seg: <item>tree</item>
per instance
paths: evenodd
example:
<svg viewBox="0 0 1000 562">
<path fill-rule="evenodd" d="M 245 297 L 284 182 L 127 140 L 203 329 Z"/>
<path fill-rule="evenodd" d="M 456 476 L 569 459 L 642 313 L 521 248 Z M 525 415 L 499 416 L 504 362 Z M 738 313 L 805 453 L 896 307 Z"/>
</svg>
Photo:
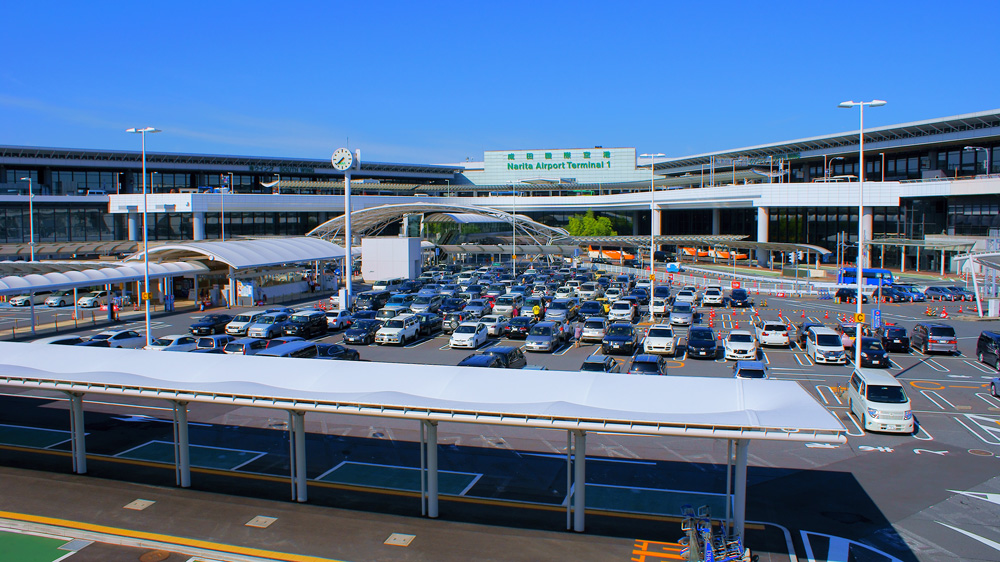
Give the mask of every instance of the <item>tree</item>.
<svg viewBox="0 0 1000 562">
<path fill-rule="evenodd" d="M 593 211 L 588 211 L 584 214 L 570 217 L 567 229 L 570 235 L 575 236 L 614 236 L 618 233 L 612 226 L 611 220 L 607 217 L 595 217 Z"/>
</svg>

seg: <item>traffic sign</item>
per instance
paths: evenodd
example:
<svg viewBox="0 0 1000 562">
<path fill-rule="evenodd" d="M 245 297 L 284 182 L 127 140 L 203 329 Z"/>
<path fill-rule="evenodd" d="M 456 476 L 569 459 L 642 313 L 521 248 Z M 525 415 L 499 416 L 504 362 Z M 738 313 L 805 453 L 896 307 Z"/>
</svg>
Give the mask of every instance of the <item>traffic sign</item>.
<svg viewBox="0 0 1000 562">
<path fill-rule="evenodd" d="M 673 275 L 674 274 L 670 273 L 669 272 L 668 277 L 669 280 L 673 280 Z"/>
<path fill-rule="evenodd" d="M 739 289 L 741 286 L 741 282 L 735 280 L 731 282 L 731 288 L 734 289 Z"/>
<path fill-rule="evenodd" d="M 860 323 L 864 323 L 865 321 L 865 314 L 863 313 L 854 313 L 853 318 L 854 322 Z"/>
<path fill-rule="evenodd" d="M 655 275 L 651 273 L 649 276 L 650 281 L 654 281 L 655 279 Z"/>
<path fill-rule="evenodd" d="M 881 327 L 881 314 L 879 309 L 876 309 L 873 313 L 873 319 L 872 324 L 874 329 L 877 329 Z"/>
<path fill-rule="evenodd" d="M 144 300 L 149 300 L 151 295 L 149 292 L 143 291 L 141 294 L 141 298 Z"/>
</svg>

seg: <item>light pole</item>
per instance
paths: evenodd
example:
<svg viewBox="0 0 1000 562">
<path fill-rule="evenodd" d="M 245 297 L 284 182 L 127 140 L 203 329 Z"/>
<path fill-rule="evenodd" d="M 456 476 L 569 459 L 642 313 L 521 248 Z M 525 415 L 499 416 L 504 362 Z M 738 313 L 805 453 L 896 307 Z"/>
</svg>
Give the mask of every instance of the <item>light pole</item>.
<svg viewBox="0 0 1000 562">
<path fill-rule="evenodd" d="M 860 107 L 859 146 L 859 187 L 858 208 L 859 214 L 858 237 L 858 250 L 856 264 L 856 302 L 857 306 L 855 344 L 854 350 L 855 368 L 860 368 L 860 350 L 862 331 L 863 295 L 862 283 L 863 279 L 864 232 L 863 197 L 865 172 L 864 161 L 864 106 L 879 107 L 888 103 L 883 100 L 873 100 L 866 102 L 845 101 L 839 104 L 839 108 L 847 108 Z"/>
<path fill-rule="evenodd" d="M 650 271 L 649 278 L 650 282 L 649 309 L 650 321 L 653 321 L 652 300 L 655 287 L 655 258 L 654 260 L 655 244 L 654 218 L 655 208 L 655 190 L 654 186 L 655 176 L 655 157 L 665 157 L 664 153 L 646 154 L 641 154 L 640 157 L 650 157 L 650 163 L 651 176 L 650 187 Z"/>
<path fill-rule="evenodd" d="M 31 176 L 20 178 L 20 181 L 28 181 L 29 185 L 29 225 L 30 237 L 29 241 L 30 253 L 30 261 L 35 262 L 35 256 L 34 230 L 33 221 L 33 189 Z"/>
<path fill-rule="evenodd" d="M 991 171 L 990 164 L 990 152 L 987 148 L 983 147 L 975 146 L 965 146 L 963 150 L 974 150 L 978 151 L 981 150 L 985 152 L 986 156 L 986 160 L 985 164 L 986 166 L 986 174 L 989 175 Z"/>
<path fill-rule="evenodd" d="M 229 182 L 225 189 L 221 193 L 221 214 L 220 219 L 221 237 L 221 241 L 225 242 L 225 197 L 226 193 L 233 189 L 234 176 L 232 171 L 228 173 Z"/>
<path fill-rule="evenodd" d="M 512 276 L 516 279 L 516 194 L 517 196 L 516 185 L 512 183 L 511 185 L 512 191 L 512 264 Z"/>
<path fill-rule="evenodd" d="M 826 155 L 824 155 L 824 167 L 825 179 L 830 179 L 831 168 L 835 160 L 844 160 L 844 157 L 834 157 L 829 159 L 829 165 L 827 162 Z"/>
<path fill-rule="evenodd" d="M 143 233 L 144 277 L 144 285 L 142 298 L 145 306 L 145 334 L 147 347 L 151 344 L 150 326 L 149 283 L 148 244 L 147 209 L 146 170 L 145 147 L 145 135 L 148 133 L 157 133 L 162 131 L 153 127 L 146 127 L 142 128 L 131 128 L 126 130 L 126 132 L 140 134 L 142 138 L 142 183 L 143 205 L 142 223 Z M 109 301 L 109 308 L 113 306 Z"/>
</svg>

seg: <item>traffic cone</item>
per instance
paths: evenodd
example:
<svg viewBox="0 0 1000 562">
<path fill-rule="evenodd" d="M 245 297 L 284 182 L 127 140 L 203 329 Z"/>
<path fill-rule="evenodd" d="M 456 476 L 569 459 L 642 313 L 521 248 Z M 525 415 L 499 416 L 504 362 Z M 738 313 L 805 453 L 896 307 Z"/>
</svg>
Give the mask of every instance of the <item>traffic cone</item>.
<svg viewBox="0 0 1000 562">
<path fill-rule="evenodd" d="M 944 319 L 948 318 L 948 316 L 947 311 L 945 307 L 942 307 L 942 311 L 940 317 Z"/>
<path fill-rule="evenodd" d="M 963 312 L 962 305 L 960 304 L 957 310 L 957 313 L 962 314 Z"/>
<path fill-rule="evenodd" d="M 804 309 L 801 314 L 801 318 L 805 319 L 804 318 L 806 317 Z"/>
<path fill-rule="evenodd" d="M 712 328 L 714 327 L 714 323 L 713 319 L 710 318 L 708 323 L 708 327 Z"/>
<path fill-rule="evenodd" d="M 739 329 L 739 322 L 737 322 L 739 321 L 735 322 L 735 329 Z"/>
<path fill-rule="evenodd" d="M 931 309 L 929 305 L 928 304 L 925 313 L 925 315 L 931 315 Z"/>
<path fill-rule="evenodd" d="M 722 339 L 722 335 L 720 330 L 717 335 L 717 339 L 721 341 Z"/>
<path fill-rule="evenodd" d="M 829 315 L 827 310 L 824 315 L 824 320 L 828 320 L 829 319 Z"/>
</svg>

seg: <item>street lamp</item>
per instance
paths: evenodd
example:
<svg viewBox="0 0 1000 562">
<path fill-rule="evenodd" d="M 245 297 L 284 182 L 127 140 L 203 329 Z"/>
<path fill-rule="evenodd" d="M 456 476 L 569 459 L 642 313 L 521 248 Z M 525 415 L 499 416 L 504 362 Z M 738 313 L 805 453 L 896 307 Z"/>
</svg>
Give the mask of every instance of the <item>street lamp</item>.
<svg viewBox="0 0 1000 562">
<path fill-rule="evenodd" d="M 30 237 L 29 241 L 30 253 L 30 261 L 35 262 L 35 256 L 34 232 L 33 219 L 33 197 L 32 180 L 30 176 L 20 178 L 20 181 L 28 181 L 29 185 L 29 223 Z"/>
<path fill-rule="evenodd" d="M 125 132 L 139 134 L 142 136 L 142 183 L 143 205 L 142 223 L 143 233 L 144 277 L 144 288 L 142 298 L 145 305 L 145 334 L 147 347 L 151 344 L 150 328 L 149 283 L 148 244 L 147 210 L 146 169 L 145 142 L 145 135 L 160 132 L 162 131 L 151 126 L 143 128 L 129 128 Z M 114 306 L 109 301 L 109 307 Z"/>
<path fill-rule="evenodd" d="M 862 287 L 863 275 L 863 257 L 865 252 L 864 239 L 863 196 L 865 172 L 864 161 L 864 106 L 879 107 L 888 103 L 883 100 L 873 100 L 868 102 L 862 101 L 858 102 L 848 101 L 840 103 L 837 107 L 844 108 L 860 107 L 859 146 L 859 178 L 858 217 L 859 221 L 858 230 L 859 235 L 856 274 L 856 302 L 857 306 L 855 344 L 854 352 L 855 368 L 860 368 L 860 351 L 862 327 L 861 316 L 863 312 L 863 291 Z"/>
<path fill-rule="evenodd" d="M 824 167 L 825 179 L 829 179 L 830 175 L 830 169 L 832 166 L 834 161 L 839 159 L 844 161 L 844 157 L 834 157 L 829 159 L 829 164 L 827 164 L 827 159 L 825 154 L 824 157 Z"/>
<path fill-rule="evenodd" d="M 655 203 L 655 190 L 654 186 L 655 174 L 655 157 L 665 157 L 664 153 L 646 154 L 641 154 L 640 157 L 650 157 L 650 163 L 651 176 L 650 187 L 650 273 L 649 277 L 650 281 L 649 308 L 650 320 L 653 321 L 652 300 L 655 287 L 655 261 L 654 257 L 655 247 L 655 232 L 653 227 L 654 223 Z"/>
<path fill-rule="evenodd" d="M 990 164 L 990 152 L 987 148 L 983 147 L 975 146 L 965 146 L 963 150 L 977 150 L 975 151 L 981 150 L 986 153 L 986 163 L 985 161 L 986 169 L 986 174 L 989 175 L 991 171 Z"/>
<path fill-rule="evenodd" d="M 516 189 L 516 185 L 512 183 L 511 185 L 512 191 L 512 267 L 512 276 L 516 279 L 516 198 L 517 194 Z"/>
<path fill-rule="evenodd" d="M 225 196 L 227 192 L 231 192 L 233 189 L 234 176 L 232 171 L 222 175 L 224 179 L 228 175 L 229 181 L 224 190 L 221 190 L 221 214 L 220 219 L 221 237 L 221 241 L 225 242 Z"/>
</svg>

